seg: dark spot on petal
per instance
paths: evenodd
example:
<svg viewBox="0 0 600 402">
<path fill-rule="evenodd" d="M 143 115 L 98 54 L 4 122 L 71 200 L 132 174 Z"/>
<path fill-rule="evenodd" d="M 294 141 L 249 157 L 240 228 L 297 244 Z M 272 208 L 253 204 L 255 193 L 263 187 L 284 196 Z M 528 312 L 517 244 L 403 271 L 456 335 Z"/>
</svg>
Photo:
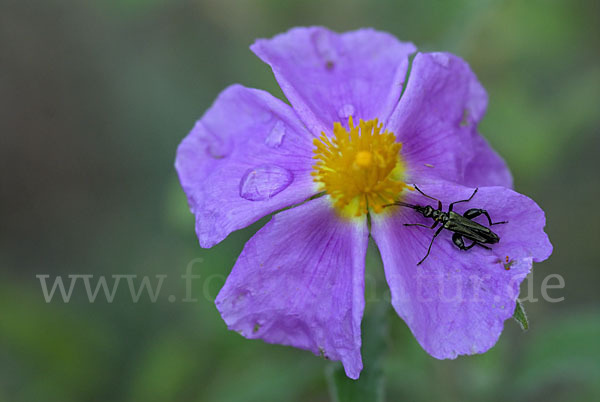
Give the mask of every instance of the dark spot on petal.
<svg viewBox="0 0 600 402">
<path fill-rule="evenodd" d="M 335 63 L 331 60 L 327 60 L 325 64 L 325 68 L 330 71 L 334 69 L 335 65 Z"/>
<path fill-rule="evenodd" d="M 469 115 L 469 110 L 465 108 L 463 112 L 463 116 L 461 121 L 460 124 L 461 127 L 465 127 L 469 125 L 469 119 L 468 121 Z"/>
</svg>

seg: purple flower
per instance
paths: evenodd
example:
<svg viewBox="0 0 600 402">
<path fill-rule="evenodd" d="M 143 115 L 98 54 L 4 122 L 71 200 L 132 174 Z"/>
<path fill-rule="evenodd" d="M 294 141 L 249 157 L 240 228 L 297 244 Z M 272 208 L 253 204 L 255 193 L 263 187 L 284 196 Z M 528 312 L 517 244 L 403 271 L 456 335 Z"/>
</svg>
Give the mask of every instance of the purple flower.
<svg viewBox="0 0 600 402">
<path fill-rule="evenodd" d="M 505 321 L 514 311 L 519 284 L 531 269 L 532 261 L 543 261 L 553 249 L 544 231 L 545 214 L 532 200 L 511 190 L 513 180 L 504 162 L 477 132 L 477 124 L 485 112 L 488 97 L 467 63 L 448 53 L 416 53 L 408 76 L 409 58 L 416 50 L 413 44 L 400 42 L 389 34 L 366 29 L 340 34 L 318 27 L 292 29 L 271 39 L 259 39 L 250 48 L 271 67 L 291 106 L 262 91 L 234 85 L 224 90 L 179 146 L 175 165 L 196 221 L 196 230 L 201 247 L 211 247 L 233 232 L 287 206 L 248 241 L 215 302 L 228 327 L 246 337 L 303 348 L 342 362 L 349 377 L 357 379 L 362 368 L 360 331 L 364 307 L 364 265 L 369 234 L 373 237 L 381 253 L 394 307 L 426 351 L 439 359 L 484 352 L 496 343 Z M 489 250 L 478 247 L 463 252 L 453 245 L 450 231 L 442 231 L 423 265 L 415 265 L 425 254 L 434 232 L 420 227 L 405 227 L 403 223 L 432 223 L 409 208 L 383 206 L 396 200 L 423 205 L 435 204 L 413 190 L 415 182 L 424 192 L 447 203 L 467 198 L 477 186 L 479 191 L 470 203 L 456 204 L 456 213 L 475 207 L 488 209 L 494 220 L 510 222 L 493 228 L 501 240 Z"/>
</svg>

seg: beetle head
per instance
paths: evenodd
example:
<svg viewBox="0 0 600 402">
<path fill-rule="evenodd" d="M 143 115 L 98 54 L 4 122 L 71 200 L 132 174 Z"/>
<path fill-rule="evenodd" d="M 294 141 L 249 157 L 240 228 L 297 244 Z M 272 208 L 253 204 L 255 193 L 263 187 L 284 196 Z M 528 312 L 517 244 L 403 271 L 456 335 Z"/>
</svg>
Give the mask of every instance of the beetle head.
<svg viewBox="0 0 600 402">
<path fill-rule="evenodd" d="M 434 210 L 431 206 L 425 206 L 421 212 L 422 213 L 424 217 L 432 217 Z"/>
</svg>

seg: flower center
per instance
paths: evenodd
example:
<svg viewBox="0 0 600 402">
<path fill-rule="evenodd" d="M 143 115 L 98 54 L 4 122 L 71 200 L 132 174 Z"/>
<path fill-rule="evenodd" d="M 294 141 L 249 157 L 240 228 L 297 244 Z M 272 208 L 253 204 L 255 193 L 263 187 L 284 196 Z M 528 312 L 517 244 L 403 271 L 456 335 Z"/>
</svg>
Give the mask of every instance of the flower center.
<svg viewBox="0 0 600 402">
<path fill-rule="evenodd" d="M 349 132 L 338 122 L 334 123 L 333 138 L 328 138 L 323 132 L 320 138 L 312 140 L 316 146 L 314 159 L 318 160 L 313 166 L 314 181 L 320 184 L 320 191 L 324 191 L 331 196 L 337 209 L 345 216 L 360 216 L 370 211 L 381 213 L 384 205 L 395 202 L 403 190 L 410 187 L 404 183 L 405 164 L 400 155 L 401 143 L 397 142 L 394 134 L 386 130 L 382 132 L 384 124 L 379 124 L 377 119 L 366 121 L 360 120 L 358 126 L 354 126 L 351 115 L 349 121 Z"/>
</svg>

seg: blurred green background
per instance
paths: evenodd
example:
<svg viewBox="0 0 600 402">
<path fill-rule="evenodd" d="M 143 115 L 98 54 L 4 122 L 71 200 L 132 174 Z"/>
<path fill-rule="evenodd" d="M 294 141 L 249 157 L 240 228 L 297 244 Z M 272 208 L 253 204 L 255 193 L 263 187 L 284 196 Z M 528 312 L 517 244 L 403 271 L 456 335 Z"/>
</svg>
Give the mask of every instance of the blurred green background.
<svg viewBox="0 0 600 402">
<path fill-rule="evenodd" d="M 265 220 L 233 235 L 210 251 L 198 247 L 191 216 L 173 168 L 176 146 L 221 90 L 234 81 L 281 95 L 270 70 L 247 49 L 256 37 L 268 37 L 298 25 L 324 25 L 339 31 L 369 26 L 388 31 L 426 51 L 446 50 L 466 58 L 488 91 L 491 100 L 480 130 L 510 164 L 517 190 L 534 198 L 547 212 L 547 231 L 556 249 L 550 260 L 534 267 L 533 296 L 541 299 L 540 288 L 543 277 L 556 272 L 565 278 L 566 288 L 549 291 L 552 297 L 566 297 L 561 303 L 525 303 L 532 329 L 523 334 L 515 321 L 508 321 L 498 344 L 486 354 L 439 362 L 423 352 L 403 322 L 392 313 L 383 364 L 386 400 L 443 401 L 600 401 L 599 208 L 598 152 L 600 148 L 600 1 L 387 1 L 79 0 L 0 0 L 0 267 L 0 401 L 329 401 L 325 371 L 333 364 L 304 351 L 247 340 L 227 330 L 212 302 L 246 240 Z M 151 275 L 167 275 L 156 303 L 144 295 L 134 304 L 123 282 L 111 304 L 101 295 L 90 304 L 80 281 L 67 304 L 57 295 L 46 304 L 37 275 L 50 275 L 50 284 L 57 275 Z M 181 276 L 190 262 L 200 279 L 192 281 L 194 302 L 181 302 L 186 290 Z M 385 286 L 368 285 L 367 317 L 375 299 L 386 298 Z M 370 250 L 366 267 L 374 278 L 382 271 L 376 250 Z"/>
</svg>

